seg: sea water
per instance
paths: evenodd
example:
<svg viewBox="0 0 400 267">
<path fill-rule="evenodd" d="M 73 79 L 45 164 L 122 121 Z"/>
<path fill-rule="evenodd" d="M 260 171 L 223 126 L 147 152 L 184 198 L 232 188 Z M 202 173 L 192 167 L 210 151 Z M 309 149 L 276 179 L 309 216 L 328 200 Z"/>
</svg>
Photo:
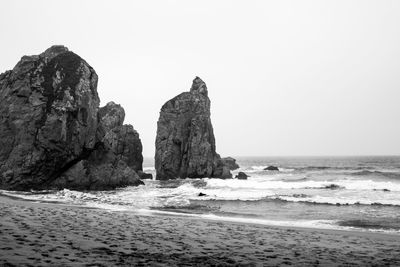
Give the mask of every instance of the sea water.
<svg viewBox="0 0 400 267">
<path fill-rule="evenodd" d="M 234 177 L 241 170 L 250 176 L 247 180 L 206 178 L 202 179 L 181 179 L 165 181 L 146 180 L 143 186 L 123 188 L 111 191 L 97 191 L 79 192 L 70 190 L 29 192 L 18 192 L 2 191 L 2 193 L 35 201 L 49 201 L 112 210 L 116 212 L 124 211 L 129 212 L 164 214 L 204 218 L 212 220 L 231 221 L 281 226 L 290 226 L 363 231 L 373 231 L 400 234 L 400 157 L 379 156 L 369 157 L 238 157 L 237 161 L 241 167 L 233 172 Z M 155 177 L 154 162 L 150 159 L 145 159 L 143 171 L 152 173 Z M 263 170 L 270 165 L 277 166 L 279 171 Z"/>
</svg>

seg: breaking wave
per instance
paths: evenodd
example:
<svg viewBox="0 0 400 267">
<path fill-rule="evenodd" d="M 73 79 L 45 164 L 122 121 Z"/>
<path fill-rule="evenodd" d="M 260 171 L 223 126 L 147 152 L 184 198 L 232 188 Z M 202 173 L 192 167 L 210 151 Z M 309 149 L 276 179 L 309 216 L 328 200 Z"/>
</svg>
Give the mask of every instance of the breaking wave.
<svg viewBox="0 0 400 267">
<path fill-rule="evenodd" d="M 329 180 L 324 180 L 320 181 L 314 180 L 304 180 L 288 181 L 265 179 L 251 178 L 247 180 L 242 180 L 232 179 L 228 180 L 218 179 L 205 179 L 207 182 L 207 188 L 249 189 L 259 190 L 263 189 L 267 190 L 276 189 L 327 189 L 340 188 L 357 191 L 364 190 L 369 190 L 373 191 L 386 189 L 392 191 L 400 191 L 400 183 L 389 181 L 378 181 L 370 179 L 368 180 L 360 180 L 342 179 L 333 181 Z"/>
<path fill-rule="evenodd" d="M 342 159 L 334 166 L 329 166 L 326 160 L 314 161 L 310 160 L 303 164 L 305 160 L 298 162 L 281 161 L 255 160 L 240 169 L 233 171 L 233 175 L 242 170 L 251 176 L 246 180 L 205 178 L 201 179 L 183 179 L 163 181 L 145 180 L 145 185 L 123 188 L 111 191 L 94 191 L 80 192 L 71 190 L 22 192 L 0 191 L 0 194 L 32 201 L 58 203 L 103 209 L 113 211 L 137 212 L 143 214 L 166 214 L 174 216 L 191 216 L 212 220 L 231 221 L 281 226 L 290 226 L 341 229 L 358 229 L 395 232 L 400 232 L 394 225 L 400 223 L 396 218 L 400 211 L 400 167 L 397 157 L 394 163 L 376 164 L 366 164 L 362 161 L 355 161 L 353 165 L 346 159 Z M 277 166 L 281 171 L 267 171 L 263 169 L 271 165 Z M 146 167 L 143 171 L 155 174 L 154 167 Z"/>
<path fill-rule="evenodd" d="M 356 176 L 363 176 L 361 177 L 367 176 L 378 177 L 394 179 L 400 179 L 400 173 L 395 171 L 377 171 L 364 170 L 360 171 L 351 173 L 351 175 Z"/>
</svg>

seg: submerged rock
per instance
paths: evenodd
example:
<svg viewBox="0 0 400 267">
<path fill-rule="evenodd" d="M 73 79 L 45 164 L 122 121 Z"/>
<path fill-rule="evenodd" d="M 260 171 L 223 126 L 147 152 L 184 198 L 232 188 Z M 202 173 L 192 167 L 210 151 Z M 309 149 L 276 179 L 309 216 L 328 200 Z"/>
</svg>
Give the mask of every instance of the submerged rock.
<svg viewBox="0 0 400 267">
<path fill-rule="evenodd" d="M 322 188 L 326 189 L 337 190 L 335 189 L 340 189 L 344 188 L 336 184 L 330 184 L 325 186 Z"/>
<path fill-rule="evenodd" d="M 235 178 L 243 180 L 245 180 L 249 177 L 246 173 L 242 172 L 239 172 L 238 175 L 235 176 Z"/>
<path fill-rule="evenodd" d="M 377 191 L 390 192 L 390 190 L 388 189 L 373 189 L 373 191 Z"/>
<path fill-rule="evenodd" d="M 236 159 L 235 159 L 231 157 L 225 157 L 221 159 L 224 163 L 230 170 L 235 170 L 241 167 L 236 163 Z"/>
<path fill-rule="evenodd" d="M 265 168 L 264 169 L 264 170 L 273 171 L 279 171 L 279 168 L 275 166 L 269 166 Z"/>
<path fill-rule="evenodd" d="M 83 59 L 63 46 L 53 46 L 38 56 L 24 56 L 13 69 L 0 75 L 0 188 L 15 190 L 61 188 L 86 189 L 106 189 L 124 185 L 140 183 L 136 171 L 142 169 L 141 143 L 137 133 L 131 125 L 122 125 L 124 112 L 110 104 L 99 110 L 99 98 L 97 92 L 97 75 L 93 68 Z"/>
<path fill-rule="evenodd" d="M 232 177 L 229 168 L 216 152 L 215 139 L 210 117 L 210 100 L 208 97 L 207 85 L 197 76 L 193 81 L 190 92 L 184 92 L 165 103 L 161 108 L 160 115 L 157 125 L 156 150 L 155 159 L 156 179 L 161 180 L 181 178 L 201 178 L 205 177 L 228 178 Z"/>
</svg>

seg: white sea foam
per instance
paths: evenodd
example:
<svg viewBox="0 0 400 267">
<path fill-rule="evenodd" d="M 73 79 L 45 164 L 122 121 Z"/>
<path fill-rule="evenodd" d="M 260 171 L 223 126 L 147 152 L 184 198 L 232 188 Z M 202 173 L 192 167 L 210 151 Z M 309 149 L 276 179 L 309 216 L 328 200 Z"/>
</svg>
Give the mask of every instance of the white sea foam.
<svg viewBox="0 0 400 267">
<path fill-rule="evenodd" d="M 354 230 L 361 231 L 369 231 L 394 234 L 393 233 L 399 234 L 400 232 L 399 230 L 391 229 L 368 229 L 348 226 L 344 226 L 338 225 L 338 220 L 273 220 L 262 218 L 247 218 L 243 217 L 221 216 L 213 214 L 196 214 L 184 213 L 168 211 L 158 210 L 141 209 L 136 211 L 137 212 L 144 215 L 167 215 L 176 216 L 193 217 L 216 221 L 243 223 L 257 224 L 280 227 L 288 227 L 309 228 L 316 229 L 339 230 L 345 230 L 350 231 Z"/>
<path fill-rule="evenodd" d="M 345 227 L 342 227 L 334 224 L 337 222 L 333 220 L 298 220 L 294 221 L 284 220 L 286 221 L 281 220 L 277 220 L 259 219 L 251 218 L 231 217 L 219 216 L 212 214 L 206 214 L 204 215 L 200 215 L 200 217 L 205 218 L 210 220 L 227 221 L 235 222 L 248 223 L 260 224 L 274 226 L 297 227 L 309 228 L 332 229 L 345 229 Z"/>
<path fill-rule="evenodd" d="M 122 211 L 153 215 L 191 216 L 211 220 L 229 221 L 243 223 L 252 223 L 279 226 L 355 230 L 351 226 L 338 226 L 337 224 L 350 218 L 372 218 L 379 223 L 381 217 L 384 225 L 396 224 L 396 218 L 393 219 L 400 205 L 400 171 L 398 163 L 369 165 L 364 162 L 351 164 L 347 159 L 339 162 L 340 164 L 329 164 L 324 161 L 302 163 L 298 164 L 287 162 L 273 162 L 281 171 L 263 171 L 271 161 L 254 161 L 246 165 L 238 163 L 243 167 L 232 172 L 235 176 L 240 170 L 251 175 L 247 180 L 229 179 L 191 179 L 161 182 L 145 179 L 145 186 L 131 187 L 110 191 L 97 191 L 81 192 L 70 190 L 35 192 L 22 192 L 0 191 L 3 194 L 35 201 L 48 201 L 97 208 L 107 211 Z M 315 205 L 310 203 L 351 205 L 349 206 L 327 206 Z M 155 174 L 155 167 L 145 167 L 143 171 Z M 368 206 L 377 203 L 384 205 L 396 205 L 392 207 Z M 297 207 L 302 207 L 309 212 L 300 214 Z M 292 168 L 282 168 L 282 166 L 297 166 Z M 284 203 L 278 200 L 289 201 Z"/>
<path fill-rule="evenodd" d="M 288 181 L 265 179 L 250 178 L 247 180 L 243 180 L 235 179 L 231 180 L 215 179 L 206 179 L 207 183 L 207 187 L 211 188 L 215 187 L 215 188 L 258 189 L 290 189 L 323 188 L 333 184 L 337 185 L 346 189 L 355 190 L 380 190 L 387 189 L 391 191 L 400 191 L 400 182 L 365 180 L 347 180 L 343 179 L 339 180 L 325 180 L 321 181 L 311 180 L 304 180 Z"/>
<path fill-rule="evenodd" d="M 364 204 L 368 205 L 376 203 L 387 205 L 400 205 L 400 183 L 389 181 L 357 180 L 318 181 L 312 180 L 288 181 L 274 180 L 269 177 L 265 178 L 251 177 L 247 180 L 229 179 L 204 179 L 206 186 L 194 186 L 191 180 L 186 181 L 176 188 L 170 188 L 160 187 L 157 181 L 146 181 L 146 186 L 132 187 L 109 192 L 103 191 L 80 192 L 66 189 L 52 193 L 40 194 L 28 194 L 19 192 L 1 191 L 5 194 L 35 201 L 48 201 L 96 207 L 100 205 L 123 206 L 128 209 L 173 206 L 186 206 L 190 204 L 190 200 L 231 200 L 254 201 L 270 198 L 276 198 L 293 202 L 310 202 L 336 204 Z M 339 186 L 339 190 L 323 189 L 333 184 Z M 199 192 L 206 195 L 199 197 Z"/>
<path fill-rule="evenodd" d="M 251 169 L 258 171 L 261 171 L 268 167 L 268 165 L 264 165 L 266 166 L 251 166 L 250 170 Z"/>
<path fill-rule="evenodd" d="M 28 194 L 19 192 L 1 191 L 2 194 L 19 197 L 36 201 L 56 201 L 64 203 L 102 209 L 110 211 L 126 211 L 152 215 L 153 214 L 197 217 L 210 220 L 238 222 L 239 223 L 251 223 L 275 226 L 316 228 L 324 229 L 361 230 L 356 228 L 337 225 L 337 221 L 333 220 L 310 220 L 304 219 L 294 220 L 282 218 L 274 220 L 258 217 L 260 218 L 249 217 L 245 214 L 236 216 L 222 216 L 214 214 L 183 213 L 179 212 L 179 207 L 185 208 L 190 204 L 190 200 L 196 199 L 199 200 L 257 200 L 265 198 L 275 199 L 274 198 L 295 202 L 303 201 L 308 202 L 338 204 L 372 204 L 379 201 L 382 204 L 400 205 L 400 200 L 397 192 L 376 192 L 372 195 L 366 194 L 362 191 L 348 190 L 310 190 L 316 195 L 299 194 L 295 195 L 275 194 L 280 190 L 269 190 L 261 189 L 236 187 L 230 188 L 213 188 L 208 185 L 202 188 L 196 187 L 191 183 L 185 183 L 175 188 L 163 188 L 157 187 L 156 181 L 140 187 L 129 187 L 124 189 L 111 192 L 80 192 L 66 189 L 52 193 L 40 194 Z M 171 206 L 177 208 L 178 212 L 163 210 L 162 209 Z M 207 196 L 201 197 L 197 196 L 199 192 L 207 193 Z M 293 192 L 303 192 L 298 189 Z M 291 192 L 293 191 L 280 191 L 281 192 Z M 326 195 L 321 195 L 324 191 Z"/>
<path fill-rule="evenodd" d="M 260 165 L 260 166 L 242 167 L 237 170 L 236 171 L 236 172 L 241 171 L 248 173 L 257 173 L 272 174 L 277 175 L 281 174 L 288 173 L 295 171 L 296 170 L 292 168 L 288 168 L 278 167 L 280 172 L 274 171 L 263 170 L 268 167 L 270 166 L 268 165 Z"/>
<path fill-rule="evenodd" d="M 329 204 L 336 205 L 334 204 L 347 205 L 352 205 L 356 204 L 367 205 L 393 205 L 400 206 L 400 199 L 397 195 L 393 194 L 377 194 L 372 196 L 367 194 L 361 195 L 363 194 L 352 193 L 354 194 L 339 194 L 319 195 L 315 195 L 311 196 L 307 195 L 303 197 L 283 195 L 270 196 L 269 199 L 278 199 L 293 202 L 303 202 L 323 204 Z"/>
<path fill-rule="evenodd" d="M 233 222 L 246 223 L 259 224 L 273 226 L 296 227 L 308 228 L 331 229 L 345 229 L 349 227 L 337 226 L 337 221 L 333 220 L 272 220 L 260 218 L 246 218 L 242 217 L 222 216 L 217 215 L 213 214 L 195 214 L 175 212 L 159 210 L 139 209 L 137 212 L 150 215 L 150 214 L 171 215 L 175 216 L 196 217 L 216 221 L 222 221 Z"/>
</svg>

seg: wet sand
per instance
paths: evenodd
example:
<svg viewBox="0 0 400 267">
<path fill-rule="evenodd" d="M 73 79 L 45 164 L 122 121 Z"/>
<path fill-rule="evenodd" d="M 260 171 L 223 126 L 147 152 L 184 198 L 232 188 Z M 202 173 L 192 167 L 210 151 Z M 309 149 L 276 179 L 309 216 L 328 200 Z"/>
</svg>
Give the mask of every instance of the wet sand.
<svg viewBox="0 0 400 267">
<path fill-rule="evenodd" d="M 262 225 L 215 221 L 182 216 L 140 215 L 134 213 L 109 211 L 47 203 L 37 203 L 0 196 L 0 266 L 148 266 L 274 266 L 278 265 L 311 266 L 400 266 L 400 236 L 374 233 L 279 227 L 273 227 Z"/>
</svg>

